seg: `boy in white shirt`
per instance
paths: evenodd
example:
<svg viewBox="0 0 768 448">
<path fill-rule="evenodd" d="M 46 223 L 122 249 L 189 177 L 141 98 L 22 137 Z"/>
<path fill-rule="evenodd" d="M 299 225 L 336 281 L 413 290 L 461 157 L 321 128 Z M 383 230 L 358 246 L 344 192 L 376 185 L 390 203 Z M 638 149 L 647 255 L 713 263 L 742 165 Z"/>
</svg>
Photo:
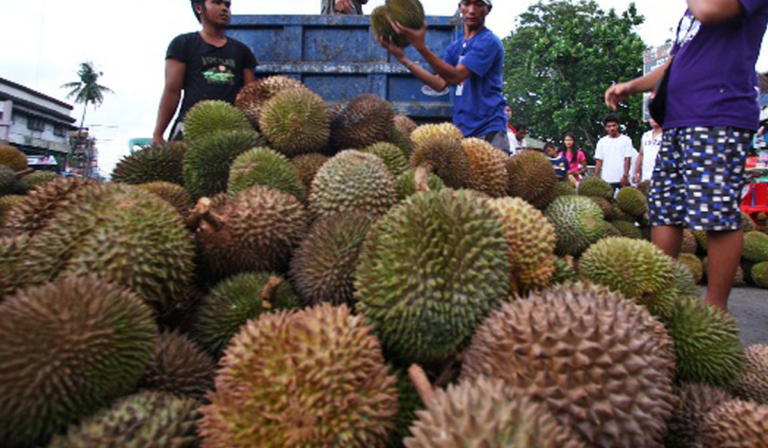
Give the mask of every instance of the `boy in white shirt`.
<svg viewBox="0 0 768 448">
<path fill-rule="evenodd" d="M 595 176 L 601 178 L 610 184 L 616 191 L 622 187 L 630 185 L 630 180 L 629 176 L 632 156 L 635 152 L 631 139 L 627 136 L 621 134 L 620 129 L 620 121 L 617 115 L 611 114 L 605 117 L 603 121 L 607 135 L 599 140 L 595 155 L 596 163 Z"/>
<path fill-rule="evenodd" d="M 639 157 L 634 169 L 633 183 L 639 183 L 650 180 L 655 166 L 655 162 L 661 148 L 663 131 L 660 125 L 650 117 L 649 122 L 652 128 L 643 135 L 642 140 L 642 144 Z"/>
</svg>

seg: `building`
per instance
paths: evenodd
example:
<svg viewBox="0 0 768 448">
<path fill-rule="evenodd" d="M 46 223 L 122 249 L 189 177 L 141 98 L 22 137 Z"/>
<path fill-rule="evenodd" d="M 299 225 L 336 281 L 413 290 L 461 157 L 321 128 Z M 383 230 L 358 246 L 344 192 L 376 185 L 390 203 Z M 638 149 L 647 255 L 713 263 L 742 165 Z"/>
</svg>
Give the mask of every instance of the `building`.
<svg viewBox="0 0 768 448">
<path fill-rule="evenodd" d="M 73 106 L 6 79 L 0 77 L 0 141 L 6 141 L 26 153 L 33 160 L 38 156 L 46 156 L 55 158 L 59 167 L 63 167 L 67 156 L 70 152 L 70 142 L 68 138 L 70 131 L 77 129 L 75 125 L 76 119 L 71 116 Z"/>
</svg>

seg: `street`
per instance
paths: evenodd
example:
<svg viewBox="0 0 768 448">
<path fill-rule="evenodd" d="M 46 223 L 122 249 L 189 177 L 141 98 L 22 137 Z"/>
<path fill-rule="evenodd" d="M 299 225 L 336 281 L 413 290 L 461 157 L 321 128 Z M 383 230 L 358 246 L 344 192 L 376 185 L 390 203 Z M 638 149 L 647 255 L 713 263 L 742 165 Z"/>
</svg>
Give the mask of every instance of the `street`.
<svg viewBox="0 0 768 448">
<path fill-rule="evenodd" d="M 744 286 L 742 287 L 734 288 L 731 294 L 729 302 L 729 308 L 732 313 L 737 319 L 740 325 L 742 341 L 745 347 L 757 343 L 768 344 L 768 290 L 758 288 L 751 286 Z M 706 293 L 706 288 L 702 286 L 702 295 Z"/>
</svg>

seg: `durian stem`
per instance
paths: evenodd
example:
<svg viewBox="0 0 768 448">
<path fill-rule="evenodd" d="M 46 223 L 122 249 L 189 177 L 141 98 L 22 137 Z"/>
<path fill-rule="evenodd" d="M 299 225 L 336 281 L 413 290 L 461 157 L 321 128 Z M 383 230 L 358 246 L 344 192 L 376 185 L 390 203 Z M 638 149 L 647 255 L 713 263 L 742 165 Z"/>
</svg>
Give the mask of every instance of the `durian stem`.
<svg viewBox="0 0 768 448">
<path fill-rule="evenodd" d="M 283 283 L 283 279 L 276 277 L 271 277 L 267 283 L 264 287 L 261 293 L 261 300 L 271 302 L 274 296 L 276 289 Z"/>
<path fill-rule="evenodd" d="M 428 183 L 430 171 L 424 166 L 421 166 L 415 169 L 414 180 L 415 190 L 418 192 L 429 192 L 430 190 Z"/>
<path fill-rule="evenodd" d="M 211 211 L 212 202 L 211 199 L 203 197 L 199 200 L 196 205 L 187 221 L 188 228 L 192 230 L 197 230 L 203 220 L 213 227 L 215 231 L 219 231 L 223 226 L 221 218 Z"/>
<path fill-rule="evenodd" d="M 20 179 L 25 176 L 34 172 L 36 170 L 29 168 L 28 169 L 22 170 L 15 173 L 15 177 L 18 179 Z"/>
<path fill-rule="evenodd" d="M 435 396 L 434 391 L 423 369 L 418 364 L 413 364 L 408 370 L 409 377 L 411 380 L 419 396 L 424 404 L 429 407 L 435 403 Z"/>
</svg>

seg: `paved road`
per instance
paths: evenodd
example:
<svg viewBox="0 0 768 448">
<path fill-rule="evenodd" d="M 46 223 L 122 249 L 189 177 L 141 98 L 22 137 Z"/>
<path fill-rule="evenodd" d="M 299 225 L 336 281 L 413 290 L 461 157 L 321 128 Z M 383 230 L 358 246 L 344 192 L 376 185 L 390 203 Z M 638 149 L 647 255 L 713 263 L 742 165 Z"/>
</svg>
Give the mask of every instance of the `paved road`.
<svg viewBox="0 0 768 448">
<path fill-rule="evenodd" d="M 741 287 L 733 289 L 729 301 L 729 309 L 739 322 L 743 344 L 746 346 L 757 343 L 768 344 L 768 290 L 751 287 Z"/>
</svg>

